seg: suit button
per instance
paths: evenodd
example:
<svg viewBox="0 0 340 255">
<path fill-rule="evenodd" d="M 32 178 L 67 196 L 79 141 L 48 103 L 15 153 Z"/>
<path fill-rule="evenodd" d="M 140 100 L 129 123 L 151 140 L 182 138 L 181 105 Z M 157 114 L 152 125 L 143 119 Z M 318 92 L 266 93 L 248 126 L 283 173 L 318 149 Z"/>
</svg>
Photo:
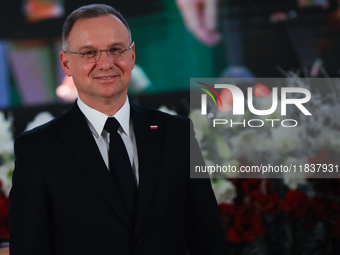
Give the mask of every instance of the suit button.
<svg viewBox="0 0 340 255">
<path fill-rule="evenodd" d="M 141 240 L 138 236 L 134 236 L 134 242 L 137 243 L 141 241 Z"/>
</svg>

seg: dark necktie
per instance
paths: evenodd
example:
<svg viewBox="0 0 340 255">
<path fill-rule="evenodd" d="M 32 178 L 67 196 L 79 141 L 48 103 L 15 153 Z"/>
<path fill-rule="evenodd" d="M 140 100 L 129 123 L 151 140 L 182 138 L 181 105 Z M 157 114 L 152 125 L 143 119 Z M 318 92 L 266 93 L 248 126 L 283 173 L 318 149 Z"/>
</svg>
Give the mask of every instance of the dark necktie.
<svg viewBox="0 0 340 255">
<path fill-rule="evenodd" d="M 115 184 L 129 215 L 132 222 L 134 218 L 137 195 L 137 189 L 135 180 L 133 172 L 125 145 L 121 137 L 117 131 L 120 125 L 118 121 L 113 117 L 109 117 L 106 122 L 104 128 L 106 130 L 110 133 L 109 158 L 109 163 L 111 175 Z"/>
</svg>

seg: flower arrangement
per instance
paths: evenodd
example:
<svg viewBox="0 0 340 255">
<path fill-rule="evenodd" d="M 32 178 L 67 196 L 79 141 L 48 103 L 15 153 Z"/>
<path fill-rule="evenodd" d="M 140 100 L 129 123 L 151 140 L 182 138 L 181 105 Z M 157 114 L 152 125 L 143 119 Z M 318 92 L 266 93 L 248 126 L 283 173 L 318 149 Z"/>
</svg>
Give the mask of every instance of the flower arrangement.
<svg viewBox="0 0 340 255">
<path fill-rule="evenodd" d="M 334 171 L 323 175 L 310 169 L 306 171 L 299 171 L 288 173 L 283 172 L 271 179 L 261 178 L 246 178 L 238 172 L 211 173 L 212 186 L 215 193 L 231 254 L 340 254 L 340 183 L 339 174 Z M 217 109 L 213 106 L 209 107 L 210 113 L 206 116 L 202 116 L 200 110 L 192 110 L 190 117 L 194 123 L 196 137 L 199 143 L 207 166 L 221 165 L 234 167 L 268 165 L 299 166 L 311 168 L 312 164 L 317 165 L 336 166 L 340 165 L 340 115 L 340 87 L 338 83 L 328 82 L 322 91 L 314 88 L 304 79 L 296 78 L 289 81 L 288 86 L 305 88 L 313 92 L 307 108 L 314 117 L 306 116 L 299 111 L 287 108 L 287 119 L 294 119 L 298 121 L 298 125 L 288 128 L 281 125 L 281 111 L 280 106 L 269 116 L 255 116 L 249 111 L 245 111 L 244 116 L 232 115 L 232 97 L 229 89 L 223 89 L 219 94 L 223 105 L 217 103 Z M 272 97 L 271 90 L 262 83 L 253 83 L 253 104 L 256 109 L 269 109 L 272 104 Z M 243 119 L 258 119 L 263 120 L 264 125 L 258 128 L 241 125 L 217 125 L 212 129 L 212 116 L 216 119 L 225 119 L 238 123 L 242 123 Z M 280 121 L 269 122 L 264 119 L 276 119 Z M 293 97 L 301 96 L 293 93 Z"/>
<path fill-rule="evenodd" d="M 9 239 L 8 221 L 9 203 L 9 198 L 8 198 L 12 183 L 11 181 L 14 168 L 14 150 L 13 127 L 13 117 L 9 116 L 6 120 L 4 112 L 0 112 L 0 243 Z M 26 131 L 32 129 L 49 121 L 53 119 L 53 116 L 48 112 L 42 112 L 35 116 L 34 121 L 27 123 Z"/>
<path fill-rule="evenodd" d="M 14 167 L 14 157 L 13 146 L 14 144 L 12 132 L 12 123 L 13 121 L 11 117 L 5 118 L 4 112 L 0 112 L 0 240 L 6 240 L 9 238 L 8 221 L 9 201 L 8 197 L 11 186 L 11 178 Z"/>
</svg>

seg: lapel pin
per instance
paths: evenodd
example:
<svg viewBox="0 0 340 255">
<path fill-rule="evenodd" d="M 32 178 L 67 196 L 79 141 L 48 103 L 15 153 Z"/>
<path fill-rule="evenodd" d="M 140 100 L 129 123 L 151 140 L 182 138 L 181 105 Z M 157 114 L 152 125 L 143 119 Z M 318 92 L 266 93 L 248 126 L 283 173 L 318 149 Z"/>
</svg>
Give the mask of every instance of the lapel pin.
<svg viewBox="0 0 340 255">
<path fill-rule="evenodd" d="M 150 126 L 150 129 L 158 129 L 158 126 L 156 125 L 152 126 Z"/>
</svg>

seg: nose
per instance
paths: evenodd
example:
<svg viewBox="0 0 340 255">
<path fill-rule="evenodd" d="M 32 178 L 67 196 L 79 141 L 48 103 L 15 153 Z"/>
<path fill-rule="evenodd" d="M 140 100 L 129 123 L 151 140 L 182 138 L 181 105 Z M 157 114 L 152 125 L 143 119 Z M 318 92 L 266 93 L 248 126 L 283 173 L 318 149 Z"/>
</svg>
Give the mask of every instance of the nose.
<svg viewBox="0 0 340 255">
<path fill-rule="evenodd" d="M 114 65 L 114 61 L 110 58 L 107 51 L 103 50 L 101 51 L 100 52 L 100 57 L 98 61 L 97 62 L 97 66 L 101 69 L 112 69 L 113 65 Z M 107 54 L 103 54 L 104 51 Z"/>
<path fill-rule="evenodd" d="M 105 52 L 108 58 L 109 57 L 110 59 L 109 55 L 108 50 L 102 50 L 101 49 L 100 54 L 99 60 L 100 60 L 102 53 Z"/>
</svg>

